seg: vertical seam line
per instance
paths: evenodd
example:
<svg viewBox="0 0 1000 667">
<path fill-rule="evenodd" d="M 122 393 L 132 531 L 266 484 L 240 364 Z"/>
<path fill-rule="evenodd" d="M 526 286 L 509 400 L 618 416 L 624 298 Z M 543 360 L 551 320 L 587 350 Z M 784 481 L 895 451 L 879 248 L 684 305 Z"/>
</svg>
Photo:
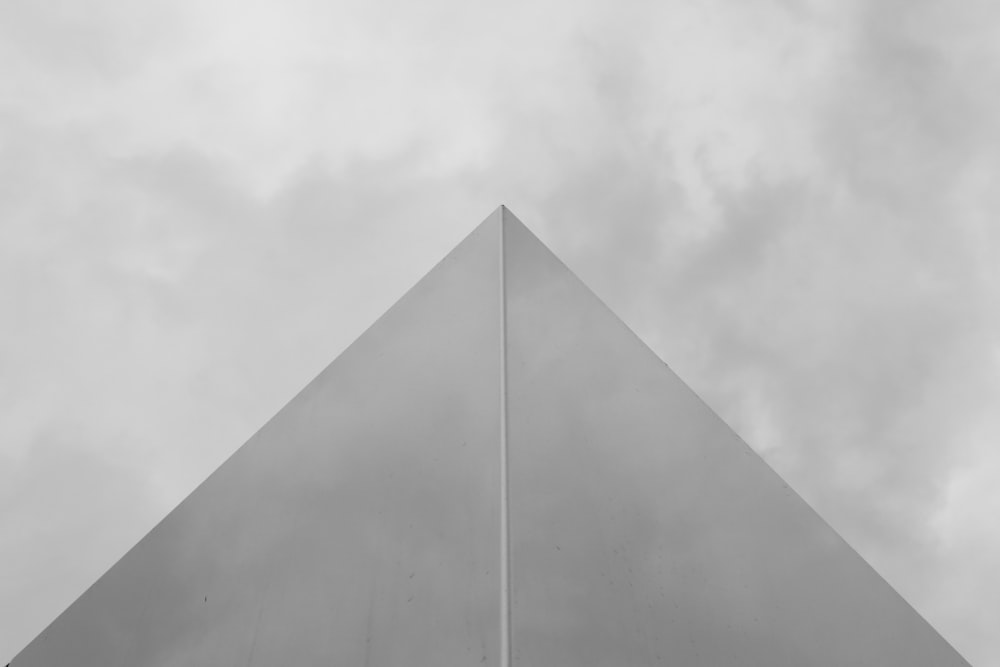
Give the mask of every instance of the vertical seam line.
<svg viewBox="0 0 1000 667">
<path fill-rule="evenodd" d="M 499 267 L 500 299 L 500 463 L 500 545 L 501 549 L 500 578 L 501 595 L 500 606 L 500 667 L 511 667 L 512 662 L 511 649 L 511 612 L 509 524 L 508 479 L 507 402 L 507 368 L 506 349 L 507 345 L 505 243 L 504 205 L 499 208 Z"/>
</svg>

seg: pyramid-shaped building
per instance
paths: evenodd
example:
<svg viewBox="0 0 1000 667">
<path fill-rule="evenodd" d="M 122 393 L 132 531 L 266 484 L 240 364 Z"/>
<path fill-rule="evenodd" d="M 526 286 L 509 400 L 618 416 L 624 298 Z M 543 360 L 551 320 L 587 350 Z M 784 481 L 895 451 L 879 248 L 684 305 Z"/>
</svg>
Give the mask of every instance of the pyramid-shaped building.
<svg viewBox="0 0 1000 667">
<path fill-rule="evenodd" d="M 690 667 L 945 666 L 968 664 L 660 360 L 503 206 L 467 238 L 32 642 L 11 662 L 12 667 L 355 666 L 621 667 L 659 665 Z"/>
</svg>

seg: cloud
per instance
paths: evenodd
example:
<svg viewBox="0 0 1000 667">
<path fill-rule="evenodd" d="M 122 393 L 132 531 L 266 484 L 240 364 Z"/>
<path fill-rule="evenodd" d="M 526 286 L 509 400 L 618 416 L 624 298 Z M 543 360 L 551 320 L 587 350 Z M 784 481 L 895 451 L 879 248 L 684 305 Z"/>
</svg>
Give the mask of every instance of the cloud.
<svg viewBox="0 0 1000 667">
<path fill-rule="evenodd" d="M 981 498 L 953 491 L 963 474 L 960 462 L 970 455 L 992 471 L 996 466 L 973 455 L 976 426 L 996 398 L 996 365 L 986 362 L 995 346 L 997 285 L 992 268 L 1000 246 L 983 222 L 996 202 L 979 189 L 998 165 L 985 148 L 996 143 L 995 100 L 983 98 L 981 76 L 965 77 L 964 63 L 982 58 L 982 50 L 955 47 L 965 33 L 948 32 L 945 40 L 931 28 L 944 12 L 936 3 L 904 11 L 858 10 L 840 38 L 819 48 L 834 54 L 815 80 L 776 81 L 780 91 L 755 88 L 735 108 L 768 110 L 778 120 L 753 123 L 742 153 L 726 137 L 695 132 L 675 140 L 669 124 L 640 121 L 659 90 L 641 75 L 649 56 L 615 43 L 616 59 L 599 59 L 584 110 L 592 136 L 571 137 L 559 119 L 542 116 L 541 129 L 523 142 L 543 141 L 555 158 L 537 190 L 554 193 L 536 216 L 549 223 L 541 234 L 673 365 L 897 587 L 950 638 L 977 664 L 990 664 L 988 621 L 961 623 L 944 611 L 950 581 L 964 590 L 994 585 L 992 572 L 944 564 L 978 562 L 977 550 L 943 549 L 933 517 L 959 501 L 978 517 L 978 505 L 993 506 L 994 494 L 980 486 Z M 513 125 L 530 128 L 525 114 Z M 755 70 L 742 62 L 732 72 Z"/>
<path fill-rule="evenodd" d="M 513 3 L 496 10 L 443 1 L 402 8 L 393 3 L 144 3 L 139 6 L 105 0 L 83 11 L 71 4 L 7 3 L 0 14 L 0 343 L 0 452 L 15 489 L 61 477 L 60 461 L 83 461 L 80 474 L 138 498 L 134 526 L 150 525 L 370 323 L 498 202 L 506 202 L 975 664 L 998 664 L 1000 647 L 990 633 L 996 615 L 978 592 L 998 586 L 990 564 L 1000 550 L 984 530 L 997 497 L 986 480 L 998 468 L 988 445 L 1000 431 L 986 416 L 997 397 L 998 193 L 997 11 L 990 2 L 805 2 Z M 64 523 L 34 494 L 0 520 L 51 527 L 52 536 L 30 542 L 43 550 Z M 20 551 L 23 586 L 2 599 L 22 599 L 45 579 Z M 79 511 L 94 516 L 111 505 L 81 489 Z M 124 533 L 100 543 L 105 563 L 119 553 Z M 18 638 L 9 634 L 0 644 L 12 653 Z"/>
</svg>

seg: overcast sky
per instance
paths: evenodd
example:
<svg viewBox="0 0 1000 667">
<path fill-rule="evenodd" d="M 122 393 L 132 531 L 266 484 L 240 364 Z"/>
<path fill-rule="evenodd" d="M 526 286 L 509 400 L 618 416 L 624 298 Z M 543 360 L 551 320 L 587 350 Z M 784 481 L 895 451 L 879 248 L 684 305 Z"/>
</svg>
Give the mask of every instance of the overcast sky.
<svg viewBox="0 0 1000 667">
<path fill-rule="evenodd" d="M 1000 231 L 1000 7 L 994 0 L 660 0 L 649 2 L 538 0 L 499 3 L 294 0 L 5 0 L 0 3 L 0 664 L 16 653 L 497 205 L 506 203 L 974 665 L 1000 665 Z"/>
</svg>

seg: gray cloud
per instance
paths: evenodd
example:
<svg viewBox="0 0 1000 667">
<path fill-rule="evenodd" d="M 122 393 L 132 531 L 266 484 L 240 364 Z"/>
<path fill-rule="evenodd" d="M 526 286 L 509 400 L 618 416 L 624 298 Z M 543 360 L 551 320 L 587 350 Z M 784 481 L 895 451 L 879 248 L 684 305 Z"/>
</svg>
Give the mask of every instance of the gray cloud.
<svg viewBox="0 0 1000 667">
<path fill-rule="evenodd" d="M 542 218 L 562 221 L 547 227 L 553 246 L 569 249 L 569 262 L 745 435 L 897 587 L 952 638 L 978 664 L 987 664 L 992 612 L 974 621 L 936 612 L 937 601 L 968 576 L 989 590 L 998 586 L 991 572 L 947 572 L 944 562 L 979 558 L 948 551 L 931 524 L 943 506 L 957 466 L 975 444 L 969 436 L 996 395 L 996 365 L 988 363 L 996 340 L 996 284 L 983 283 L 984 263 L 997 257 L 995 238 L 985 249 L 971 203 L 956 195 L 970 169 L 979 168 L 996 129 L 975 86 L 949 58 L 949 47 L 914 33 L 913 24 L 927 24 L 938 5 L 902 11 L 912 20 L 899 23 L 899 13 L 869 10 L 858 17 L 817 115 L 809 121 L 816 168 L 773 173 L 753 167 L 748 181 L 737 188 L 708 175 L 719 217 L 700 221 L 708 232 L 692 241 L 690 217 L 699 218 L 672 177 L 678 155 L 646 134 L 644 142 L 629 143 L 630 132 L 641 132 L 629 105 L 640 106 L 649 87 L 634 87 L 635 66 L 622 66 L 620 76 L 602 70 L 593 86 L 601 120 L 610 128 L 590 141 L 588 160 L 566 161 L 563 179 L 545 185 L 557 194 Z M 628 257 L 628 262 L 611 263 L 601 258 Z"/>
<path fill-rule="evenodd" d="M 997 124 L 995 11 L 989 3 L 670 3 L 621 9 L 600 3 L 511 5 L 495 16 L 438 2 L 401 14 L 384 3 L 344 8 L 262 4 L 238 16 L 222 1 L 141 11 L 109 0 L 91 11 L 17 3 L 5 7 L 0 74 L 0 398 L 3 471 L 10 489 L 54 489 L 77 461 L 81 482 L 75 510 L 90 517 L 121 511 L 129 528 L 96 541 L 89 570 L 51 577 L 36 555 L 81 538 L 39 490 L 0 515 L 22 538 L 9 552 L 16 578 L 1 599 L 38 599 L 34 616 L 15 626 L 0 617 L 0 655 L 13 653 L 131 540 L 188 491 L 495 206 L 505 201 L 975 664 L 1000 664 L 995 628 L 1000 584 L 991 567 L 1000 550 L 988 527 L 998 497 L 984 474 L 1000 465 L 990 447 L 1000 428 L 988 415 L 996 396 L 1000 237 L 994 232 Z M 51 530 L 44 538 L 22 532 L 24 524 Z"/>
</svg>

